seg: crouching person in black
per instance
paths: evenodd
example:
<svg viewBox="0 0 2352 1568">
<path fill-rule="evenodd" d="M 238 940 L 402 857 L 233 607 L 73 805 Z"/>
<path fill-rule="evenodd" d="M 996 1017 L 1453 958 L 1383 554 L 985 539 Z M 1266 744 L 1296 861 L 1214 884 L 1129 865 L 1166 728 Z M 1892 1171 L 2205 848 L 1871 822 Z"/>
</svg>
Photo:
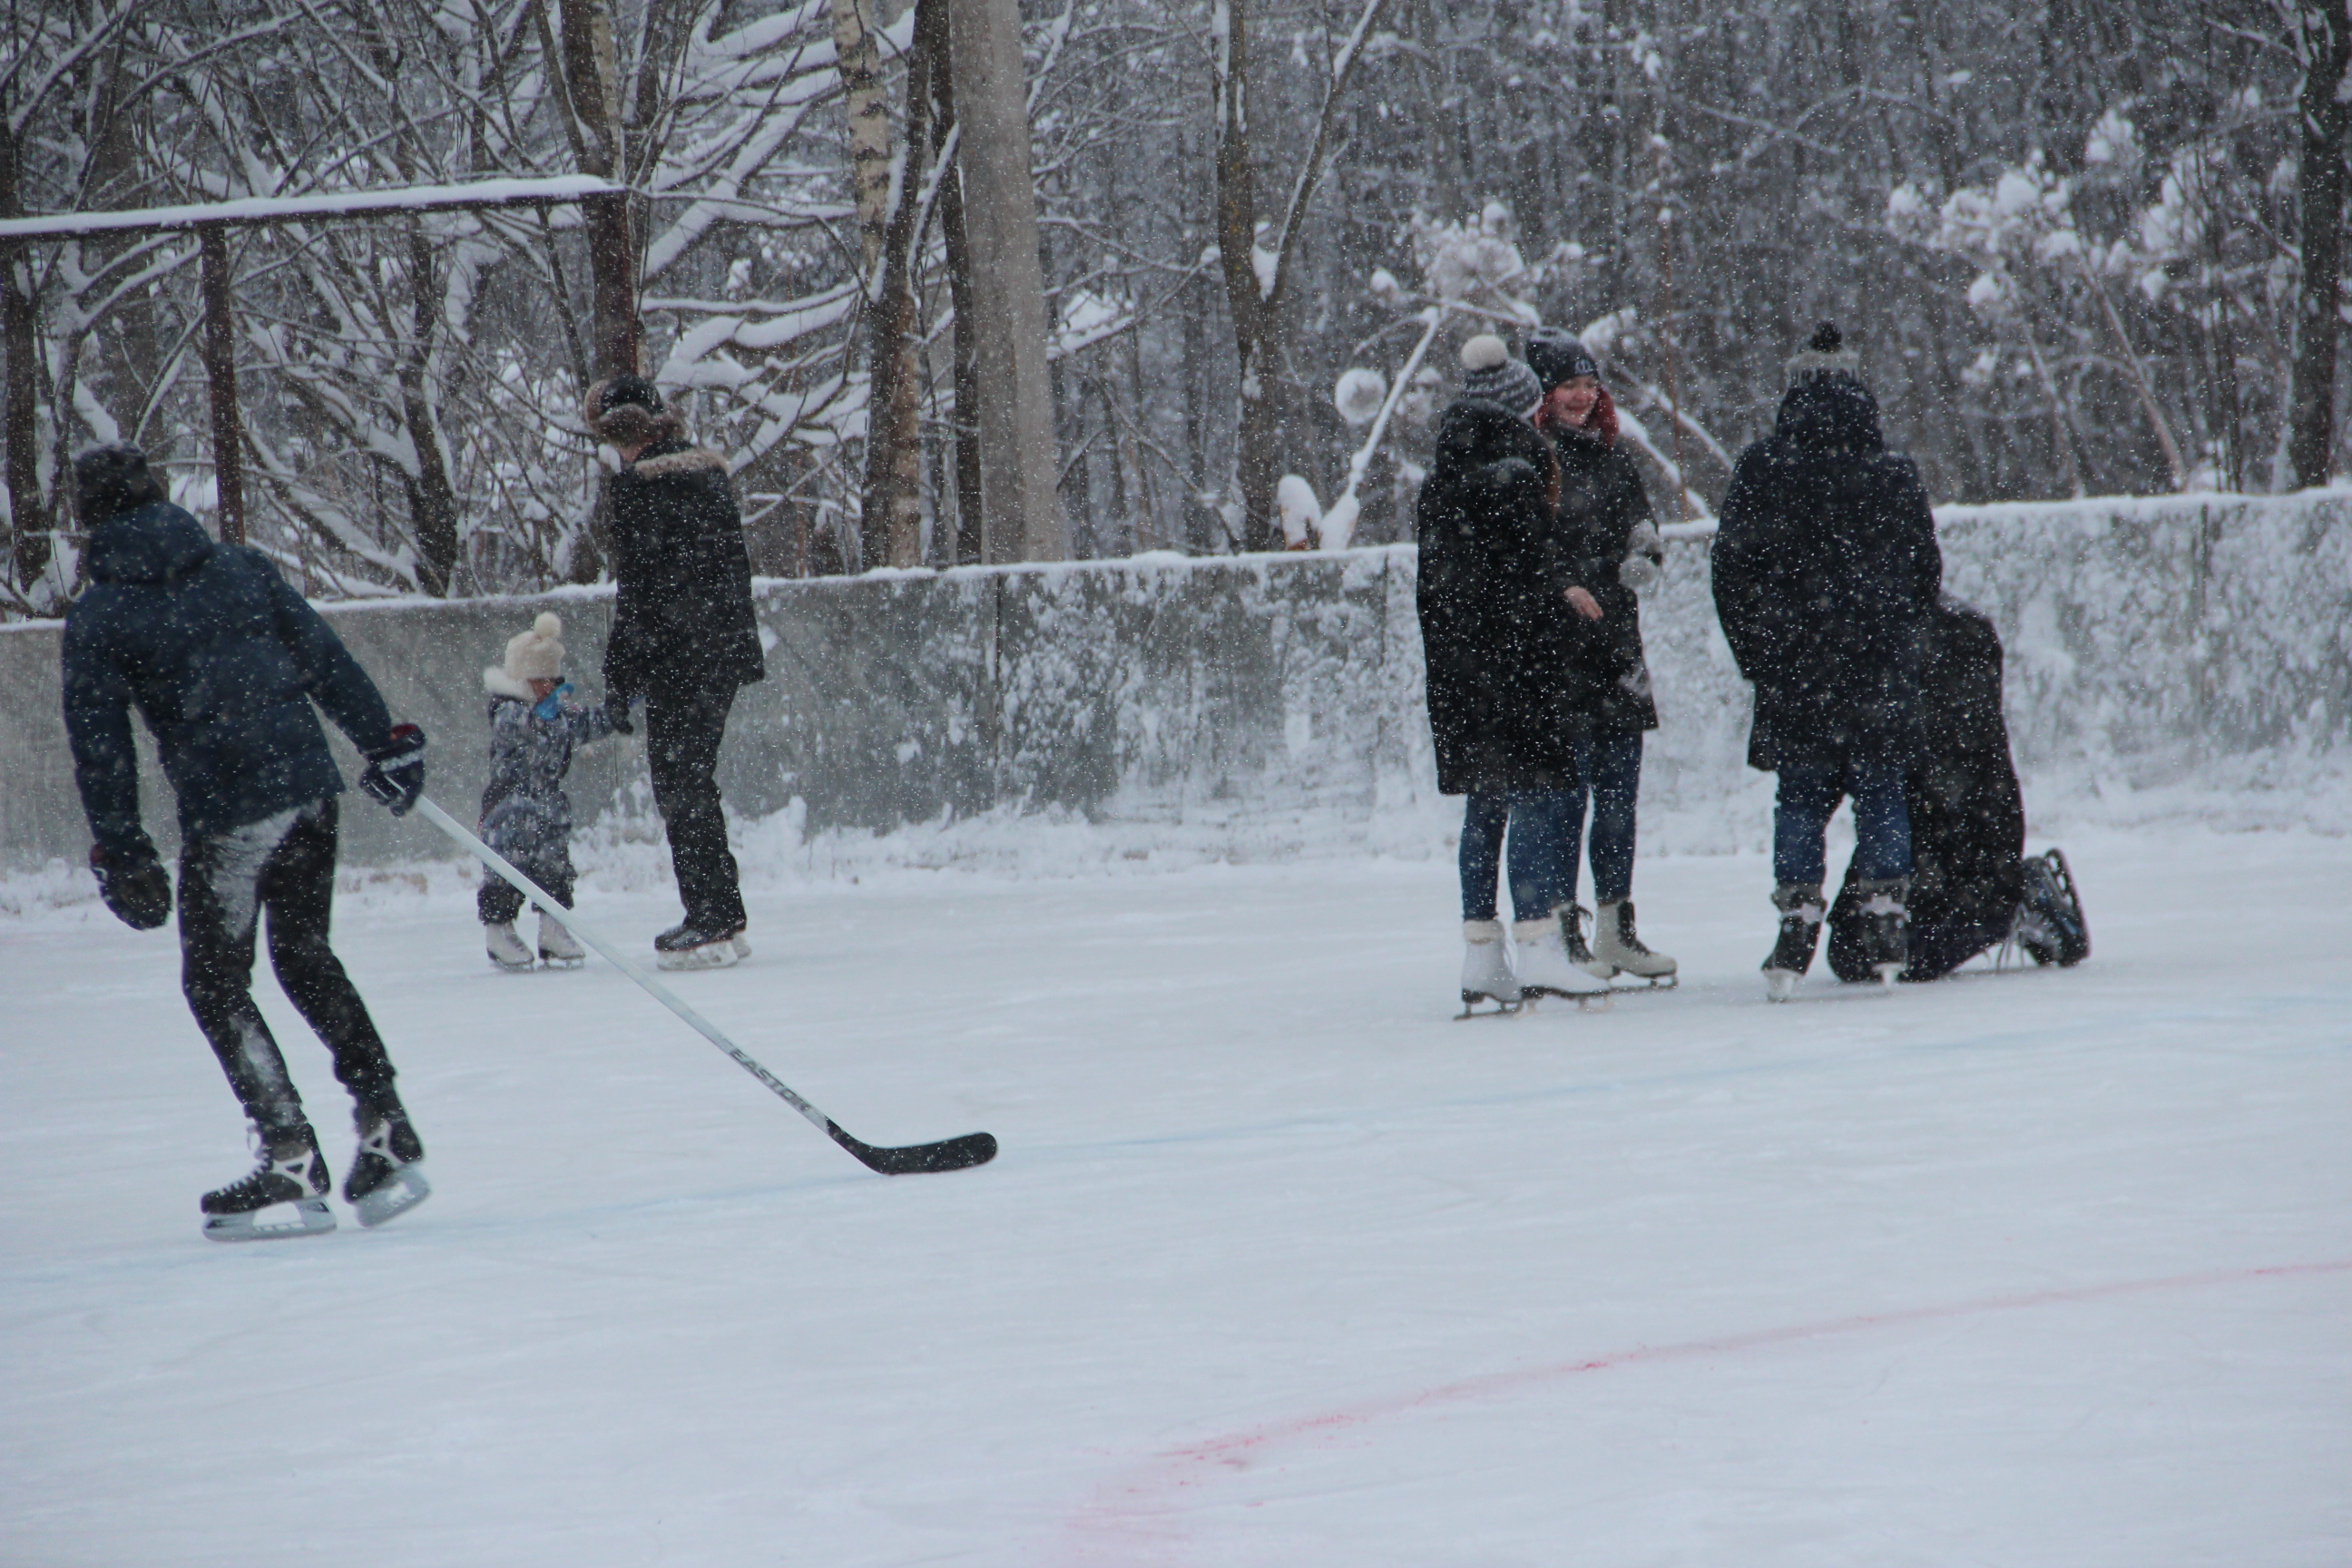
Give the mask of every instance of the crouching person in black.
<svg viewBox="0 0 2352 1568">
<path fill-rule="evenodd" d="M 422 791 L 424 736 L 413 724 L 394 725 L 376 688 L 322 620 L 257 551 L 215 544 L 193 517 L 165 500 L 135 446 L 88 449 L 74 460 L 79 514 L 89 532 L 89 587 L 68 612 L 62 652 L 65 717 L 83 805 L 95 841 L 90 858 L 108 908 L 137 930 L 159 928 L 172 914 L 173 889 L 142 823 L 130 710 L 144 717 L 177 798 L 183 843 L 178 893 L 184 994 L 256 1131 L 261 1162 L 245 1179 L 203 1196 L 205 1236 L 233 1241 L 331 1231 L 331 1174 L 279 1049 L 249 994 L 257 923 L 266 909 L 270 962 L 288 996 L 331 1052 L 337 1077 L 354 1098 L 358 1146 L 343 1190 L 362 1225 L 383 1224 L 427 1196 L 420 1143 L 394 1088 L 394 1068 L 369 1014 L 329 944 L 341 778 L 311 704 L 317 702 L 370 760 L 361 784 L 399 815 Z"/>
<path fill-rule="evenodd" d="M 2013 942 L 2037 963 L 2072 965 L 2088 955 L 2090 943 L 2083 914 L 2064 858 L 2056 850 L 2025 858 L 2025 816 L 2002 713 L 2002 647 L 1990 616 L 1947 593 L 1933 614 L 1918 695 L 1925 748 L 1904 779 L 1914 866 L 1909 891 L 1907 963 L 1900 978 L 1912 983 L 1937 979 L 1999 944 Z M 1829 913 L 1828 962 L 1838 979 L 1859 982 L 1872 975 L 1860 894 L 1852 871 Z"/>
<path fill-rule="evenodd" d="M 740 513 L 722 454 L 694 445 L 649 381 L 622 374 L 591 388 L 584 415 L 592 433 L 614 448 L 622 464 L 612 482 L 612 560 L 617 591 L 614 620 L 604 666 L 607 710 L 625 734 L 630 705 L 644 699 L 653 791 L 668 836 L 685 919 L 655 939 L 656 963 L 665 970 L 725 966 L 748 955 L 747 919 L 714 773 L 727 718 L 740 687 L 764 678 L 764 662 L 750 593 L 750 564 Z"/>
</svg>

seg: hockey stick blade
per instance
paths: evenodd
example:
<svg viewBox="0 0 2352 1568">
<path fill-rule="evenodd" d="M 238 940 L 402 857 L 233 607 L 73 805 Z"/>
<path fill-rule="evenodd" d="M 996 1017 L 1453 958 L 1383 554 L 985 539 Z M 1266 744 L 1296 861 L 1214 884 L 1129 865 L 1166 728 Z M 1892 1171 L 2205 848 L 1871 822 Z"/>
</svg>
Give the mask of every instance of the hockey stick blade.
<svg viewBox="0 0 2352 1568">
<path fill-rule="evenodd" d="M 991 1133 L 977 1132 L 933 1143 L 892 1147 L 874 1147 L 856 1139 L 742 1050 L 608 940 L 582 922 L 574 911 L 561 907 L 551 896 L 448 815 L 429 797 L 419 795 L 414 809 L 423 816 L 574 935 L 870 1169 L 885 1174 L 941 1173 L 978 1166 L 994 1158 L 998 1145 Z"/>
<path fill-rule="evenodd" d="M 834 1140 L 870 1169 L 887 1175 L 942 1173 L 970 1168 L 989 1163 L 998 1152 L 997 1140 L 985 1131 L 929 1143 L 882 1148 L 864 1143 L 828 1121 L 825 1130 Z"/>
</svg>

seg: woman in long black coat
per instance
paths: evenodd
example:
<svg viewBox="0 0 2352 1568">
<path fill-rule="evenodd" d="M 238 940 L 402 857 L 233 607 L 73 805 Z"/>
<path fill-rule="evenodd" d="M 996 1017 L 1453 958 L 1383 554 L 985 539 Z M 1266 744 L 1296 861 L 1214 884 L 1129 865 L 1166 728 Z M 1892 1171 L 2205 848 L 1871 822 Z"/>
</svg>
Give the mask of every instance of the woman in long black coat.
<svg viewBox="0 0 2352 1568">
<path fill-rule="evenodd" d="M 1577 556 L 1604 616 L 1580 652 L 1593 702 L 1578 744 L 1580 777 L 1571 813 L 1569 860 L 1570 896 L 1573 901 L 1586 795 L 1592 802 L 1588 851 L 1593 875 L 1596 921 L 1591 949 L 1584 948 L 1580 910 L 1572 904 L 1563 930 L 1572 959 L 1604 979 L 1623 972 L 1655 983 L 1671 981 L 1678 969 L 1674 958 L 1650 951 L 1637 935 L 1631 888 L 1636 837 L 1636 808 L 1644 733 L 1659 725 L 1639 623 L 1639 592 L 1659 580 L 1664 552 L 1643 481 L 1631 454 L 1618 444 L 1619 421 L 1596 363 L 1575 337 L 1548 328 L 1528 340 L 1528 363 L 1548 390 L 1535 423 L 1551 438 L 1561 472 L 1559 522 L 1563 545 Z"/>
<path fill-rule="evenodd" d="M 1601 984 L 1567 961 L 1557 911 L 1573 904 L 1567 861 L 1567 808 L 1577 775 L 1576 742 L 1591 696 L 1574 654 L 1601 608 L 1575 573 L 1555 531 L 1559 470 L 1549 442 L 1528 423 L 1543 393 L 1534 375 L 1489 335 L 1464 346 L 1465 393 L 1440 418 L 1433 465 L 1417 500 L 1418 605 L 1425 655 L 1427 703 L 1442 793 L 1468 796 L 1459 859 L 1466 942 L 1463 999 L 1515 1002 L 1523 992 L 1583 994 Z M 1507 830 L 1518 966 L 1516 977 L 1503 958 L 1496 883 Z"/>
<path fill-rule="evenodd" d="M 1712 558 L 1714 593 L 1722 627 L 1742 673 L 1756 688 L 1748 763 L 1777 773 L 1774 903 L 1781 917 L 1780 939 L 1765 963 L 1769 995 L 1781 1000 L 1811 963 L 1823 918 L 1824 837 L 1828 819 L 1847 795 L 1855 801 L 1857 883 L 1873 968 L 1890 975 L 1905 964 L 1905 896 L 1913 864 L 1903 776 L 1922 748 L 1917 688 L 1942 573 L 1933 519 L 1916 468 L 1907 457 L 1885 448 L 1875 403 L 1827 322 L 1791 364 L 1793 384 L 1780 405 L 1774 433 L 1743 451 L 1726 496 Z"/>
</svg>

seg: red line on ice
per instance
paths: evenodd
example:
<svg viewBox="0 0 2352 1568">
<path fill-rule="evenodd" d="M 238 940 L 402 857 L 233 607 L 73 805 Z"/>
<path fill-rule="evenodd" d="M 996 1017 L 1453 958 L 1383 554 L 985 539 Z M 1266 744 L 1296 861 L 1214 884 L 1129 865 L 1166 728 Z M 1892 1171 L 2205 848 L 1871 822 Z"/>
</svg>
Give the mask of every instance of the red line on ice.
<svg viewBox="0 0 2352 1568">
<path fill-rule="evenodd" d="M 1326 1438 L 1412 1411 L 1511 1394 L 1543 1383 L 1646 1363 L 1760 1349 L 1800 1341 L 1985 1314 L 2080 1303 L 2115 1297 L 2352 1271 L 2352 1259 L 2194 1273 L 2094 1286 L 1990 1297 L 1966 1302 L 1885 1311 L 1659 1346 L 1637 1345 L 1587 1359 L 1543 1364 L 1473 1377 L 1307 1415 L 1266 1422 L 1158 1453 L 1100 1489 L 1096 1500 L 1069 1519 L 1069 1562 L 1085 1564 L 1171 1562 L 1181 1541 L 1181 1515 L 1174 1499 L 1286 1444 Z"/>
</svg>

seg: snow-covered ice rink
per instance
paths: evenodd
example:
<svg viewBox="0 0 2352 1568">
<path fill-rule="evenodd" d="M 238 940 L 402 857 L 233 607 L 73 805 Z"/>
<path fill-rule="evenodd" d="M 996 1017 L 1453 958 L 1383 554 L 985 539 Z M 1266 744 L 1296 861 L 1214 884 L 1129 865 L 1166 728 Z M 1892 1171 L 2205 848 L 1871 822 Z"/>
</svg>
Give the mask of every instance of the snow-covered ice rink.
<svg viewBox="0 0 2352 1568">
<path fill-rule="evenodd" d="M 1458 931 L 1449 861 L 1303 862 L 1029 882 L 910 871 L 753 895 L 753 961 L 675 984 L 723 1030 L 864 1139 L 895 1143 L 991 1130 L 1004 1153 L 981 1171 L 888 1180 L 868 1173 L 610 968 L 508 976 L 485 964 L 468 901 L 448 891 L 347 901 L 337 943 L 389 1037 L 430 1156 L 434 1199 L 387 1229 L 249 1247 L 200 1240 L 195 1197 L 247 1168 L 235 1104 L 178 997 L 175 946 L 83 907 L 0 925 L 0 1562 L 32 1568 L 194 1565 L 1253 1565 L 1426 1568 L 2339 1565 L 2352 1550 L 2352 841 L 2184 827 L 2068 836 L 2096 948 L 2076 972 L 1982 973 L 1881 995 L 1814 976 L 1790 1007 L 1760 1001 L 1769 872 L 1759 857 L 1645 861 L 1637 889 L 1645 935 L 1683 960 L 1682 990 L 1510 1020 L 1451 1021 Z M 321 1051 L 267 979 L 257 988 L 342 1174 L 349 1112 Z M 635 946 L 675 915 L 667 896 L 587 894 L 583 913 Z"/>
</svg>

